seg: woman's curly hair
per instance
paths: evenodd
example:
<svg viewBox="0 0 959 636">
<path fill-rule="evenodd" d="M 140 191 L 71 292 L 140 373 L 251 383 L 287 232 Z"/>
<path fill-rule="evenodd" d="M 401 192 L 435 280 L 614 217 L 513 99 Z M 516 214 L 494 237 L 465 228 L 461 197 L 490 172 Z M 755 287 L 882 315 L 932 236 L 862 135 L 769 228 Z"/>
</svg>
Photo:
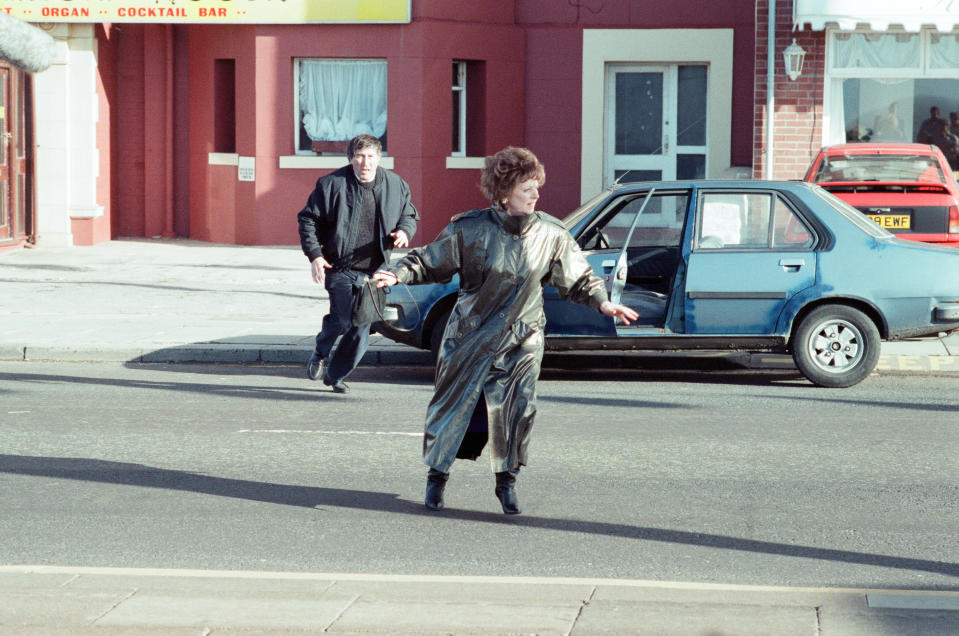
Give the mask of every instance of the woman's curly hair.
<svg viewBox="0 0 959 636">
<path fill-rule="evenodd" d="M 516 184 L 535 178 L 541 186 L 545 183 L 545 170 L 543 166 L 532 152 L 525 148 L 508 146 L 495 154 L 485 158 L 485 164 L 481 174 L 479 186 L 485 196 L 494 204 L 505 201 Z"/>
</svg>

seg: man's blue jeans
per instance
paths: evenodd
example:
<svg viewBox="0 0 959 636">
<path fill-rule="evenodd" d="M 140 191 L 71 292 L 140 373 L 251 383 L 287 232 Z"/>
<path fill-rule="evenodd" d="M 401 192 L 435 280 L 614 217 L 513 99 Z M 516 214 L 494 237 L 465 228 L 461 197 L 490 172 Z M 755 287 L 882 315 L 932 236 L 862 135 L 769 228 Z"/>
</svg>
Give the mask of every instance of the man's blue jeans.
<svg viewBox="0 0 959 636">
<path fill-rule="evenodd" d="M 329 313 L 323 318 L 321 330 L 316 337 L 315 352 L 327 361 L 326 379 L 334 384 L 345 379 L 356 367 L 368 349 L 370 337 L 370 324 L 354 326 L 351 319 L 354 300 L 361 288 L 356 285 L 356 281 L 361 280 L 365 275 L 359 272 L 332 269 L 325 272 L 325 287 L 328 293 L 330 306 Z"/>
</svg>

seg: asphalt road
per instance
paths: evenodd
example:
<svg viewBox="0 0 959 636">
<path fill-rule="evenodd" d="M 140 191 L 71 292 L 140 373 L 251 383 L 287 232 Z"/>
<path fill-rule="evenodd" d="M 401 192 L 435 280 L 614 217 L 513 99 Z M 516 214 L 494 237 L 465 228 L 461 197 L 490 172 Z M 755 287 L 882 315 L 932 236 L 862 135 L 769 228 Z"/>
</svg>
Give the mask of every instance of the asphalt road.
<svg viewBox="0 0 959 636">
<path fill-rule="evenodd" d="M 794 372 L 710 370 L 546 371 L 540 383 L 540 411 L 531 447 L 531 464 L 520 473 L 518 488 L 525 514 L 508 518 L 500 513 L 486 459 L 456 463 L 447 490 L 447 511 L 431 514 L 421 505 L 426 470 L 419 460 L 423 414 L 431 392 L 431 370 L 419 368 L 360 368 L 346 397 L 306 380 L 300 367 L 88 364 L 83 363 L 0 363 L 0 563 L 327 572 L 604 577 L 795 586 L 842 586 L 959 589 L 959 397 L 955 377 L 882 376 L 842 391 L 814 388 Z"/>
</svg>

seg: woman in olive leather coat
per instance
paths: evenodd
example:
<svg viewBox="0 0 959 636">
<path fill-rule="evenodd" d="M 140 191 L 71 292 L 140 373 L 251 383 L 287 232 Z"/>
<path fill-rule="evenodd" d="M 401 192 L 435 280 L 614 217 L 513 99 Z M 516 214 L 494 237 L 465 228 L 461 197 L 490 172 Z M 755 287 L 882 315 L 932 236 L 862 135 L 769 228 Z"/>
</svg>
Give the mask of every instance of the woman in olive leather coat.
<svg viewBox="0 0 959 636">
<path fill-rule="evenodd" d="M 513 484 L 520 467 L 526 464 L 529 436 L 536 413 L 536 386 L 544 349 L 543 285 L 555 286 L 563 298 L 592 307 L 627 324 L 637 316 L 631 308 L 609 302 L 604 284 L 593 272 L 570 234 L 558 220 L 534 208 L 546 173 L 533 153 L 523 148 L 508 147 L 485 160 L 480 186 L 493 205 L 489 208 L 469 211 L 456 216 L 431 244 L 410 251 L 407 256 L 373 275 L 379 286 L 447 282 L 455 273 L 460 275 L 460 292 L 446 328 L 438 357 L 434 394 L 427 411 L 423 452 L 424 461 L 429 467 L 425 505 L 434 511 L 443 508 L 443 492 L 455 457 L 477 458 L 488 438 L 492 470 L 496 476 L 495 493 L 506 515 L 520 512 Z"/>
</svg>

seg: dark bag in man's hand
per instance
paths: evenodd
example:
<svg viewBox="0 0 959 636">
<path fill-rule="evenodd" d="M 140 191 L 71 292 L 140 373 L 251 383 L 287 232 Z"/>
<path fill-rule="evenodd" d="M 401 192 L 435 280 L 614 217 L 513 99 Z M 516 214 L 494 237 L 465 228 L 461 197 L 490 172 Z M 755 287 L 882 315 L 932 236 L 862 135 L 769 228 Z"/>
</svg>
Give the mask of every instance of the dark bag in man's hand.
<svg viewBox="0 0 959 636">
<path fill-rule="evenodd" d="M 360 285 L 352 309 L 352 325 L 357 326 L 388 320 L 386 308 L 387 301 L 386 296 L 389 292 L 388 288 L 377 288 L 374 280 L 367 277 Z"/>
</svg>

